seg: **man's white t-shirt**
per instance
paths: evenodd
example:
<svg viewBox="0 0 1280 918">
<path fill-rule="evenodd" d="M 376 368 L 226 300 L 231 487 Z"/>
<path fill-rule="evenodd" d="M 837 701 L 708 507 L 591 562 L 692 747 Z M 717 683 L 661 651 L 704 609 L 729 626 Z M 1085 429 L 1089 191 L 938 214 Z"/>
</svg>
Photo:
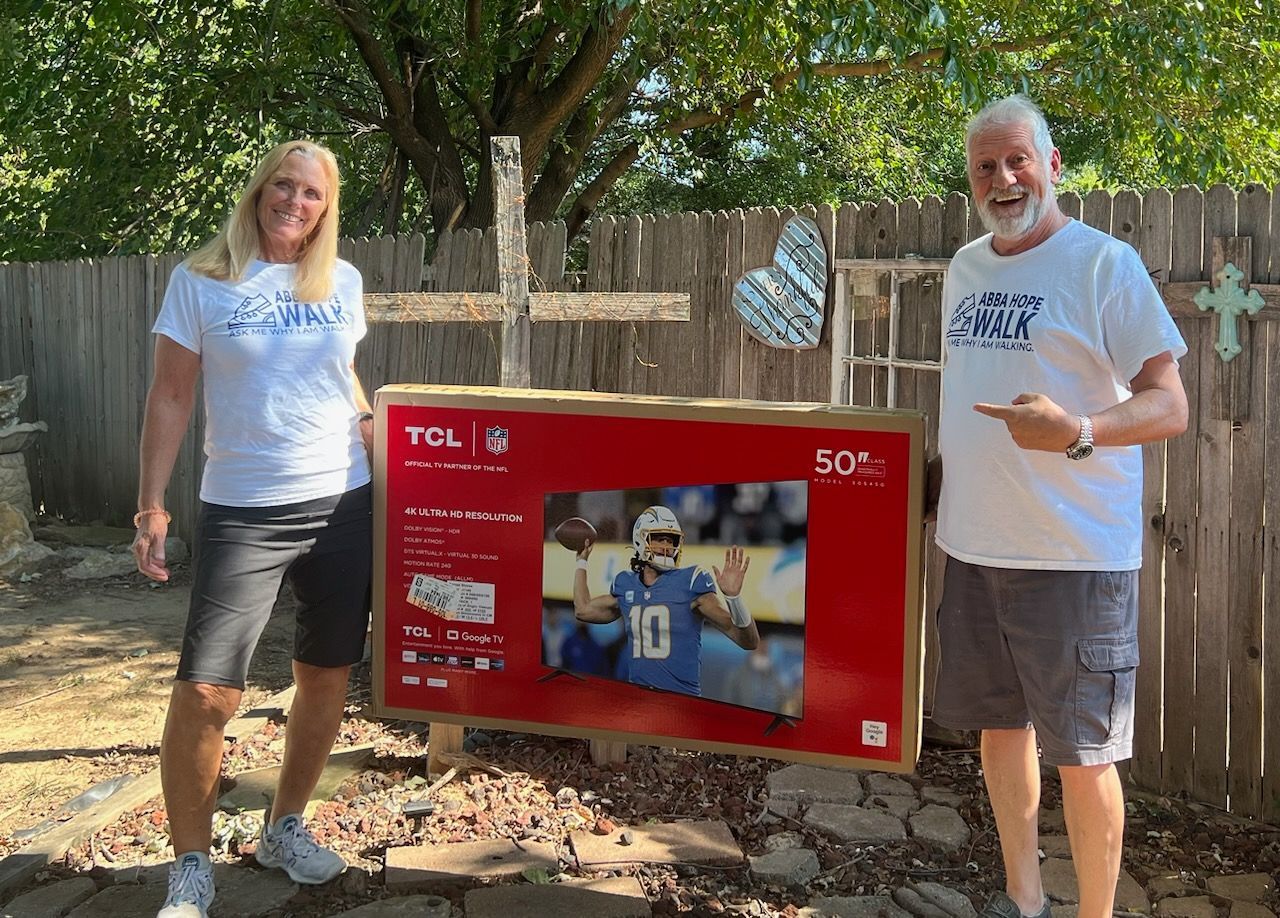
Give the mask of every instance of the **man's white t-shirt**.
<svg viewBox="0 0 1280 918">
<path fill-rule="evenodd" d="M 173 271 L 154 330 L 200 356 L 206 414 L 205 463 L 200 495 L 203 502 L 242 507 L 279 505 L 340 494 L 369 482 L 372 474 L 359 432 L 352 369 L 356 344 L 366 333 L 360 273 L 350 264 L 337 261 L 333 295 L 323 302 L 301 303 L 293 296 L 295 266 L 254 261 L 240 281 L 217 281 L 179 266 Z"/>
<path fill-rule="evenodd" d="M 1061 452 L 1023 450 L 1014 443 L 1004 423 L 973 411 L 975 402 L 1008 404 L 1021 393 L 1043 393 L 1073 415 L 1093 415 L 1131 397 L 1128 385 L 1149 358 L 1168 351 L 1177 359 L 1187 352 L 1185 344 L 1136 252 L 1128 244 L 1073 220 L 1043 243 L 1015 256 L 996 255 L 989 234 L 964 246 L 953 258 L 945 281 L 943 314 L 947 330 L 939 442 L 944 474 L 936 541 L 948 555 L 969 563 L 1000 568 L 1119 571 L 1141 566 L 1141 447 L 1097 447 L 1090 458 L 1074 461 Z"/>
</svg>

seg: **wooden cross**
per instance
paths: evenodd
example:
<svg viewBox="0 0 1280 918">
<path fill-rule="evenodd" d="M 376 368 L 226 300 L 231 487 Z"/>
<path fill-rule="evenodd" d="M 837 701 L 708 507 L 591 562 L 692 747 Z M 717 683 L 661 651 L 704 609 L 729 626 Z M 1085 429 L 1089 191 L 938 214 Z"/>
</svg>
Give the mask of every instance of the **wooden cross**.
<svg viewBox="0 0 1280 918">
<path fill-rule="evenodd" d="M 452 292 L 442 293 L 415 292 L 366 294 L 363 301 L 369 322 L 451 322 L 456 321 L 501 322 L 499 379 L 502 387 L 530 387 L 530 322 L 543 321 L 689 321 L 690 299 L 688 293 L 529 292 L 521 157 L 518 137 L 492 137 L 493 176 L 495 185 L 497 250 L 499 293 Z"/>
<path fill-rule="evenodd" d="M 529 388 L 531 321 L 689 321 L 690 296 L 686 293 L 529 292 L 522 171 L 519 138 L 504 136 L 491 138 L 496 205 L 495 230 L 497 239 L 498 293 L 453 292 L 441 293 L 416 292 L 365 294 L 364 301 L 366 317 L 369 322 L 451 322 L 456 321 L 501 322 L 499 379 L 503 387 Z M 429 725 L 429 774 L 443 773 L 463 750 L 463 726 L 435 723 Z M 591 755 L 596 763 L 623 761 L 627 750 L 624 742 L 591 740 Z"/>
</svg>

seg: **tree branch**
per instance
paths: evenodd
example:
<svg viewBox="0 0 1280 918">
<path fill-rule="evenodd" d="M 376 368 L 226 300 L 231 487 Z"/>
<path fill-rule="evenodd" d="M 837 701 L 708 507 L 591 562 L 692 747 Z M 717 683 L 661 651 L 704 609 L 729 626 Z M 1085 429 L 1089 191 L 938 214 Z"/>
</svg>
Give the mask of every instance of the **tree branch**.
<svg viewBox="0 0 1280 918">
<path fill-rule="evenodd" d="M 632 142 L 620 149 L 599 174 L 582 191 L 575 200 L 566 219 L 567 233 L 568 238 L 573 239 L 594 212 L 601 198 L 631 166 L 639 156 L 639 144 Z"/>
<path fill-rule="evenodd" d="M 470 44 L 477 43 L 481 35 L 482 19 L 482 0 L 468 0 L 465 15 L 465 40 Z"/>
<path fill-rule="evenodd" d="M 762 87 L 748 91 L 733 102 L 717 110 L 693 111 L 661 127 L 666 133 L 677 134 L 692 129 L 731 120 L 738 114 L 747 111 L 769 92 L 777 92 L 798 80 L 804 72 L 799 68 L 794 68 L 771 78 L 768 89 Z M 898 70 L 925 71 L 946 54 L 946 48 L 932 48 L 908 55 L 899 62 L 891 59 L 880 59 L 868 61 L 840 62 L 813 65 L 811 72 L 814 76 L 829 77 L 869 77 L 886 75 Z M 1061 38 L 1059 34 L 1046 34 L 1023 40 L 994 43 L 978 50 L 997 53 L 1011 53 L 1028 50 Z"/>
<path fill-rule="evenodd" d="M 387 104 L 393 119 L 407 121 L 410 114 L 409 100 L 400 83 L 388 65 L 369 27 L 367 13 L 355 0 L 331 0 L 335 10 L 351 37 L 360 55 Z"/>
<path fill-rule="evenodd" d="M 561 143 L 554 145 L 541 174 L 530 191 L 526 207 L 530 220 L 550 220 L 578 174 L 587 151 L 603 130 L 621 115 L 643 75 L 640 66 L 630 66 L 619 73 L 609 95 L 597 115 L 589 105 L 582 105 L 575 113 L 564 133 Z"/>
</svg>

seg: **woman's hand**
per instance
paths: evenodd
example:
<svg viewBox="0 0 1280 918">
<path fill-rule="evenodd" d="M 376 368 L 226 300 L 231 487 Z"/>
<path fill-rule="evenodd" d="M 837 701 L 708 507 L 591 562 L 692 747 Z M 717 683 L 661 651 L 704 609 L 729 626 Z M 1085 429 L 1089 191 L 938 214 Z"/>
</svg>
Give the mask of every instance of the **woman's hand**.
<svg viewBox="0 0 1280 918">
<path fill-rule="evenodd" d="M 163 583 L 170 578 L 166 565 L 165 544 L 168 526 L 168 515 L 162 511 L 141 516 L 131 548 L 137 562 L 138 570 L 150 579 Z"/>
</svg>

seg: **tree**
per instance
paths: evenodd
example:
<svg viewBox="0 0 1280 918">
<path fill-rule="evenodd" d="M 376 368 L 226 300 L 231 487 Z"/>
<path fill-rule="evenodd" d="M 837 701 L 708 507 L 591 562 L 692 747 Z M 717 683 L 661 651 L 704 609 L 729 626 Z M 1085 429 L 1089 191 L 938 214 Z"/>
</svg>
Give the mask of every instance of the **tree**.
<svg viewBox="0 0 1280 918">
<path fill-rule="evenodd" d="M 0 206 L 0 219 L 16 218 L 18 241 L 4 245 L 6 252 L 66 251 L 59 234 L 88 252 L 178 243 L 208 232 L 248 162 L 268 143 L 299 132 L 321 136 L 339 152 L 348 176 L 345 223 L 355 231 L 487 226 L 494 204 L 487 140 L 498 133 L 521 137 L 528 219 L 563 217 L 576 232 L 637 162 L 692 189 L 710 173 L 722 176 L 720 201 L 729 204 L 758 159 L 789 166 L 794 194 L 840 190 L 838 158 L 893 147 L 904 155 L 884 168 L 937 161 L 935 144 L 954 162 L 958 123 L 986 97 L 1025 88 L 1042 101 L 1051 117 L 1111 181 L 1266 180 L 1280 178 L 1280 21 L 1275 0 L 1069 0 L 973 2 L 969 0 L 791 0 L 710 4 L 688 0 L 382 0 L 174 0 L 149 8 L 128 0 L 28 1 L 36 18 L 29 49 L 0 81 L 5 97 L 20 100 L 0 114 L 0 191 L 17 206 Z M 830 129 L 864 117 L 870 122 L 858 137 L 833 135 Z"/>
</svg>

